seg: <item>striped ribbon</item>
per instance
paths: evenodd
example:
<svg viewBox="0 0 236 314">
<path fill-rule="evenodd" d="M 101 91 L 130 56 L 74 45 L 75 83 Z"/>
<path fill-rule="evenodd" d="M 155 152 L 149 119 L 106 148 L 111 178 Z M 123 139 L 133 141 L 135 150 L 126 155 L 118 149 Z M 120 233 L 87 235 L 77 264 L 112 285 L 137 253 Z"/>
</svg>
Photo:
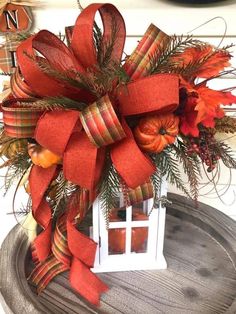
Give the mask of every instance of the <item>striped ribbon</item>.
<svg viewBox="0 0 236 314">
<path fill-rule="evenodd" d="M 149 181 L 141 185 L 135 189 L 129 189 L 128 192 L 129 201 L 130 205 L 132 205 L 136 204 L 153 197 L 153 187 L 150 181 Z"/>
<path fill-rule="evenodd" d="M 66 217 L 64 213 L 58 220 L 56 226 L 52 243 L 52 253 L 46 260 L 42 262 L 38 262 L 35 252 L 34 246 L 32 253 L 32 258 L 36 265 L 36 266 L 30 275 L 29 280 L 37 286 L 37 292 L 41 293 L 52 279 L 57 275 L 69 269 L 71 261 L 71 254 L 69 250 L 66 235 Z"/>
<path fill-rule="evenodd" d="M 45 261 L 39 262 L 34 245 L 32 245 L 32 259 L 36 266 L 28 278 L 32 283 L 36 285 L 38 294 L 42 292 L 53 278 L 64 271 L 69 270 L 72 260 L 72 254 L 68 246 L 67 231 L 67 215 L 65 213 L 58 218 L 55 229 L 51 248 L 52 252 Z M 77 207 L 77 213 L 74 219 L 74 226 L 83 219 L 87 212 L 90 206 L 89 196 L 89 192 L 83 188 L 79 195 L 79 200 L 77 196 L 71 195 L 70 206 L 74 206 L 75 202 Z"/>
<path fill-rule="evenodd" d="M 112 144 L 126 137 L 126 135 L 123 129 L 115 112 L 112 104 L 107 94 L 105 96 L 100 99 L 89 106 L 81 113 L 80 118 L 81 122 L 86 133 L 92 143 L 97 147 L 101 147 L 107 145 Z"/>
<path fill-rule="evenodd" d="M 2 107 L 3 115 L 4 129 L 6 134 L 11 137 L 18 138 L 27 138 L 34 137 L 35 128 L 39 119 L 43 112 L 42 110 L 36 109 L 33 106 L 33 102 L 30 106 L 24 107 L 18 103 L 15 99 L 11 99 L 13 100 L 9 100 L 3 101 Z"/>
<path fill-rule="evenodd" d="M 19 67 L 17 67 L 15 72 L 14 73 L 11 77 L 10 82 L 12 93 L 16 98 L 31 98 L 36 97 L 32 90 L 25 81 L 20 72 Z"/>
<path fill-rule="evenodd" d="M 124 68 L 127 74 L 134 80 L 138 78 L 146 76 L 149 68 L 150 68 L 150 58 L 155 55 L 155 59 L 161 52 L 161 51 L 169 41 L 170 37 L 154 25 L 152 23 L 148 28 L 143 37 L 136 48 L 130 56 L 126 61 L 124 65 Z"/>
</svg>

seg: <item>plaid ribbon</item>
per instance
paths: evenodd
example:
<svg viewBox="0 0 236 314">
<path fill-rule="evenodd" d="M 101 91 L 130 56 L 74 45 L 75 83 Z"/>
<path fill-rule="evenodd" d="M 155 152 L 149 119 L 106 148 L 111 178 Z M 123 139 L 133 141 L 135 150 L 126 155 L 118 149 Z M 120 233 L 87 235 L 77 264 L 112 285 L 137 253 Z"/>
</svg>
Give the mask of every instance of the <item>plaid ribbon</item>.
<svg viewBox="0 0 236 314">
<path fill-rule="evenodd" d="M 89 106 L 81 113 L 80 118 L 81 122 L 86 133 L 90 140 L 96 147 L 100 147 L 111 144 L 120 140 L 126 137 L 125 133 L 113 108 L 112 104 L 108 96 L 106 95 L 100 99 Z"/>
<path fill-rule="evenodd" d="M 6 134 L 11 137 L 18 138 L 25 138 L 34 137 L 34 133 L 36 125 L 39 119 L 42 114 L 42 110 L 39 110 L 35 109 L 31 106 L 26 108 L 22 107 L 17 107 L 17 102 L 13 103 L 13 105 L 7 105 L 5 104 L 7 101 L 2 104 L 3 115 L 4 129 Z"/>
<path fill-rule="evenodd" d="M 153 187 L 150 181 L 145 183 L 142 185 L 141 185 L 135 189 L 129 189 L 128 192 L 129 204 L 132 205 L 138 203 L 143 202 L 143 201 L 153 197 Z"/>
<path fill-rule="evenodd" d="M 17 41 L 6 40 L 5 44 L 1 46 L 0 51 L 0 68 L 2 72 L 7 73 L 14 73 L 16 68 L 16 64 L 13 63 L 16 62 L 16 58 L 15 54 L 16 50 L 19 45 L 19 42 Z"/>
<path fill-rule="evenodd" d="M 150 58 L 155 55 L 155 59 L 159 55 L 164 46 L 166 45 L 169 40 L 169 36 L 155 26 L 155 25 L 151 24 L 148 28 L 143 37 L 139 43 L 137 47 L 126 61 L 124 68 L 127 74 L 134 80 L 138 78 L 146 76 L 147 71 L 150 66 Z"/>
<path fill-rule="evenodd" d="M 35 95 L 27 84 L 24 80 L 22 76 L 18 67 L 14 73 L 11 77 L 10 83 L 11 87 L 12 93 L 16 98 L 31 98 L 35 97 Z"/>
<path fill-rule="evenodd" d="M 52 243 L 52 252 L 45 261 L 39 263 L 34 245 L 31 246 L 32 250 L 32 259 L 36 266 L 28 278 L 32 283 L 36 285 L 38 293 L 41 293 L 55 276 L 69 269 L 71 264 L 72 256 L 68 246 L 67 233 L 67 216 L 68 215 L 64 214 L 59 217 L 57 221 L 53 238 Z M 90 205 L 89 197 L 89 193 L 86 189 L 81 190 L 79 199 L 74 200 L 72 195 L 71 201 L 71 205 L 73 206 L 73 202 L 77 202 L 78 213 L 74 220 L 75 224 L 83 219 Z"/>
<path fill-rule="evenodd" d="M 68 248 L 68 245 L 66 237 L 66 218 L 65 214 L 60 216 L 57 222 L 52 244 L 52 254 L 44 261 L 39 263 L 33 252 L 35 251 L 33 248 L 32 257 L 33 261 L 36 262 L 36 266 L 30 275 L 28 279 L 32 282 L 37 286 L 37 292 L 41 293 L 52 279 L 57 275 L 69 269 L 70 264 L 71 260 L 71 254 Z"/>
</svg>

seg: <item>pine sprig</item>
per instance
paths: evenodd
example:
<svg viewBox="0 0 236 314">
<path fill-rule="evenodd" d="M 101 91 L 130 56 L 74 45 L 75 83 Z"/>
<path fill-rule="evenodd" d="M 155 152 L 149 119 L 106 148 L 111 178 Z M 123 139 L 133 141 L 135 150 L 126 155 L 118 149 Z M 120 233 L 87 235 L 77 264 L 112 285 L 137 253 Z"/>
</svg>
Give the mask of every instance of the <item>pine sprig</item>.
<svg viewBox="0 0 236 314">
<path fill-rule="evenodd" d="M 114 19 L 112 13 L 110 17 L 111 21 L 111 35 L 109 39 L 105 40 L 104 39 L 101 31 L 97 25 L 96 23 L 94 26 L 95 42 L 97 50 L 97 60 L 100 67 L 101 68 L 107 67 L 110 63 L 112 60 L 112 56 L 114 49 L 115 44 L 118 36 L 119 31 L 119 27 L 118 26 L 115 17 Z"/>
<path fill-rule="evenodd" d="M 93 32 L 94 46 L 95 44 L 97 54 L 99 54 L 101 48 L 102 42 L 102 32 L 100 28 L 99 27 L 95 21 L 94 23 Z"/>
<path fill-rule="evenodd" d="M 160 196 L 160 192 L 162 180 L 162 178 L 159 171 L 158 170 L 151 176 L 151 180 L 153 188 L 153 208 L 158 208 L 159 204 Z"/>
<path fill-rule="evenodd" d="M 218 53 L 221 52 L 224 54 L 229 55 L 229 52 L 225 49 L 228 49 L 228 46 L 221 49 L 216 49 L 216 48 L 211 51 L 206 55 L 200 59 L 197 59 L 193 61 L 188 63 L 188 64 L 181 67 L 177 64 L 172 64 L 170 63 L 171 72 L 174 73 L 179 74 L 186 80 L 191 81 L 191 79 L 195 77 L 197 72 L 204 67 L 205 64 L 213 57 Z M 202 43 L 200 44 L 195 46 L 195 50 L 199 50 L 203 49 L 206 44 L 207 43 Z M 218 76 L 223 76 L 233 71 L 231 70 L 225 70 L 223 74 L 221 71 Z M 208 80 L 215 78 L 215 76 L 210 77 Z"/>
<path fill-rule="evenodd" d="M 226 143 L 218 141 L 216 141 L 213 148 L 216 154 L 220 156 L 222 161 L 226 167 L 236 169 L 236 160 L 233 156 L 233 154 L 232 150 Z"/>
<path fill-rule="evenodd" d="M 148 71 L 148 74 L 162 73 L 164 72 L 168 73 L 175 69 L 176 67 L 176 63 L 173 63 L 169 62 L 171 57 L 172 58 L 178 56 L 187 48 L 190 47 L 194 47 L 201 42 L 195 39 L 191 36 L 184 37 L 183 35 L 181 36 L 177 36 L 175 35 L 170 38 L 170 40 L 167 45 L 165 45 L 158 50 L 151 56 L 150 57 L 150 67 Z"/>
<path fill-rule="evenodd" d="M 18 33 L 12 34 L 10 35 L 10 39 L 11 41 L 15 41 L 19 42 L 19 46 L 20 44 L 20 43 L 24 41 L 33 35 L 34 35 L 34 33 L 28 32 L 24 32 L 22 33 Z"/>
<path fill-rule="evenodd" d="M 129 77 L 121 66 L 121 65 L 112 61 L 105 67 L 101 68 L 95 65 L 93 69 L 88 69 L 86 75 L 79 73 L 75 74 L 78 78 L 83 84 L 89 92 L 98 98 L 102 97 L 104 95 L 114 90 L 114 81 L 117 86 L 128 83 Z"/>
<path fill-rule="evenodd" d="M 27 151 L 18 154 L 14 156 L 14 158 L 10 160 L 10 163 L 8 167 L 7 171 L 5 175 L 4 186 L 4 195 L 7 193 L 14 182 L 19 181 L 29 168 L 31 166 L 32 162 L 28 155 Z"/>
<path fill-rule="evenodd" d="M 114 167 L 110 159 L 108 159 L 106 165 L 105 170 L 99 189 L 99 198 L 101 202 L 101 205 L 106 224 L 108 228 L 109 221 L 109 217 L 111 210 L 117 206 L 117 198 L 118 198 L 121 191 L 120 188 L 120 180 L 119 176 Z"/>
<path fill-rule="evenodd" d="M 232 117 L 228 116 L 224 116 L 223 118 L 219 119 L 215 119 L 215 125 L 214 130 L 215 132 L 226 133 L 236 133 L 236 119 Z"/>
<path fill-rule="evenodd" d="M 59 81 L 65 82 L 73 87 L 87 89 L 87 87 L 83 82 L 76 79 L 74 71 L 60 71 L 51 67 L 51 65 L 43 58 L 38 58 L 36 59 L 30 55 L 28 53 L 24 52 L 27 57 L 37 64 L 37 65 L 42 71 L 43 72 L 48 75 L 51 76 Z"/>
<path fill-rule="evenodd" d="M 33 108 L 37 109 L 46 110 L 63 110 L 61 109 L 68 110 L 76 110 L 81 111 L 87 107 L 87 104 L 78 101 L 78 102 L 69 98 L 65 97 L 47 97 L 49 98 L 45 98 L 33 101 Z M 30 103 L 18 101 L 25 107 L 29 106 L 32 107 L 32 102 Z"/>
<path fill-rule="evenodd" d="M 178 161 L 183 167 L 184 172 L 187 176 L 190 187 L 190 193 L 193 199 L 193 200 L 197 201 L 199 194 L 199 184 L 201 176 L 200 163 L 196 155 L 190 155 L 186 152 L 188 151 L 188 147 L 181 140 L 177 140 L 177 141 L 176 145 L 172 145 L 171 147 Z"/>
<path fill-rule="evenodd" d="M 51 185 L 46 193 L 46 194 L 49 199 L 53 212 L 53 217 L 57 217 L 62 213 L 64 212 L 67 207 L 67 205 L 72 194 L 76 192 L 77 191 L 79 187 L 66 179 L 65 178 L 62 172 L 60 172 L 57 178 Z"/>
<path fill-rule="evenodd" d="M 165 150 L 158 154 L 152 154 L 151 157 L 157 168 L 160 172 L 160 177 L 166 176 L 166 180 L 172 184 L 174 184 L 178 189 L 182 191 L 191 199 L 191 195 L 185 186 L 181 178 L 181 174 L 179 168 L 179 164 L 178 162 L 173 156 L 170 149 L 165 149 Z"/>
</svg>

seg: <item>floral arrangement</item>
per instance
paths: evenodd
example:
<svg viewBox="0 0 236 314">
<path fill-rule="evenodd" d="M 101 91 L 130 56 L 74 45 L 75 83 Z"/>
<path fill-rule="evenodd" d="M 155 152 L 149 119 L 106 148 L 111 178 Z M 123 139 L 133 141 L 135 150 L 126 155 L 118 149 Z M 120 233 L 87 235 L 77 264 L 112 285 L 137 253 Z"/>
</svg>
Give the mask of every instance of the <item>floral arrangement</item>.
<svg viewBox="0 0 236 314">
<path fill-rule="evenodd" d="M 92 303 L 97 304 L 101 293 L 108 288 L 91 272 L 97 244 L 76 229 L 97 196 L 101 199 L 105 218 L 109 221 L 109 214 L 114 207 L 117 194 L 122 191 L 126 206 L 153 197 L 155 207 L 159 201 L 159 190 L 163 177 L 197 202 L 201 175 L 201 164 L 207 173 L 217 171 L 220 159 L 228 168 L 236 168 L 236 162 L 232 157 L 230 147 L 215 137 L 216 132 L 236 132 L 236 121 L 225 114 L 222 106 L 236 103 L 236 97 L 228 90 L 212 90 L 208 82 L 236 71 L 230 68 L 230 46 L 218 48 L 189 36 L 169 36 L 152 24 L 148 29 L 132 54 L 122 59 L 125 39 L 125 24 L 118 10 L 112 4 L 92 4 L 82 11 L 73 27 L 67 28 L 68 46 L 49 31 L 43 30 L 23 40 L 17 50 L 18 68 L 11 77 L 9 93 L 2 103 L 3 121 L 0 139 L 3 166 L 8 167 L 5 179 L 6 192 L 15 180 L 20 184 L 24 183 L 29 194 L 29 200 L 26 212 L 30 211 L 42 230 L 32 243 L 32 255 L 36 266 L 30 278 L 37 286 L 40 293 L 53 277 L 66 270 L 70 270 L 70 282 L 79 293 Z M 103 33 L 95 21 L 95 14 L 98 10 L 102 15 Z M 181 178 L 181 167 L 187 176 L 190 189 L 186 187 Z"/>
</svg>

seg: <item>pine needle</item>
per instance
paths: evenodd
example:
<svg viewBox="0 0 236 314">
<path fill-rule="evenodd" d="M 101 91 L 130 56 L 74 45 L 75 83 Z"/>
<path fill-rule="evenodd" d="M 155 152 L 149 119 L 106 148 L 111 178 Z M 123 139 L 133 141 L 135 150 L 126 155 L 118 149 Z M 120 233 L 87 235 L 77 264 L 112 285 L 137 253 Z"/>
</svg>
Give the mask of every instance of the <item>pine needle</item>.
<svg viewBox="0 0 236 314">
<path fill-rule="evenodd" d="M 106 223 L 107 228 L 109 224 L 109 217 L 111 210 L 117 206 L 117 199 L 120 195 L 121 191 L 120 184 L 120 179 L 110 159 L 108 159 L 107 162 L 105 169 L 104 175 L 101 181 L 101 183 L 99 189 L 99 198 L 101 202 L 101 205 L 104 216 Z"/>
<path fill-rule="evenodd" d="M 171 146 L 176 157 L 180 165 L 183 166 L 184 173 L 187 175 L 189 184 L 190 186 L 190 191 L 192 198 L 195 202 L 197 202 L 199 194 L 199 184 L 201 176 L 200 163 L 196 155 L 188 155 L 187 151 L 189 149 L 188 148 L 182 141 L 178 140 L 177 141 L 176 145 Z"/>
<path fill-rule="evenodd" d="M 47 192 L 46 191 L 47 198 L 48 198 L 52 208 L 53 212 L 53 217 L 57 217 L 67 209 L 67 205 L 71 196 L 78 188 L 78 186 L 65 179 L 63 172 L 60 172 L 56 180 L 52 182 L 52 183 Z"/>
<path fill-rule="evenodd" d="M 47 97 L 49 98 L 38 99 L 40 100 L 35 100 L 33 103 L 33 108 L 37 109 L 48 110 L 63 110 L 61 109 L 68 110 L 76 110 L 81 111 L 87 107 L 87 104 L 78 101 L 78 102 L 69 98 L 65 97 Z M 32 107 L 32 102 L 30 103 L 18 101 L 25 107 L 29 106 Z"/>
<path fill-rule="evenodd" d="M 22 152 L 18 154 L 11 160 L 11 164 L 9 166 L 5 175 L 4 188 L 4 196 L 7 193 L 15 181 L 18 181 L 23 175 L 31 165 L 32 163 L 27 152 L 26 150 L 26 152 Z"/>
<path fill-rule="evenodd" d="M 191 36 L 184 37 L 183 35 L 181 36 L 177 36 L 175 35 L 171 37 L 171 38 L 167 45 L 167 46 L 162 47 L 158 50 L 152 55 L 150 57 L 150 67 L 147 74 L 163 73 L 163 72 L 167 73 L 171 72 L 172 67 L 173 69 L 177 68 L 175 63 L 170 63 L 170 58 L 172 58 L 180 55 L 186 48 L 190 47 L 194 47 L 201 42 L 195 39 Z"/>
<path fill-rule="evenodd" d="M 225 143 L 224 142 L 216 141 L 213 148 L 216 154 L 220 156 L 222 161 L 226 167 L 236 169 L 236 160 L 233 156 L 233 152 L 231 148 Z"/>
<path fill-rule="evenodd" d="M 236 120 L 234 117 L 226 116 L 222 117 L 224 118 L 219 119 L 215 119 L 215 125 L 214 130 L 215 132 L 226 133 L 236 133 Z"/>
<path fill-rule="evenodd" d="M 152 154 L 151 157 L 156 166 L 160 173 L 160 177 L 166 176 L 166 180 L 172 184 L 173 184 L 179 189 L 185 193 L 191 199 L 191 195 L 185 186 L 181 178 L 181 174 L 179 168 L 179 162 L 174 158 L 173 157 L 171 153 L 171 149 L 165 149 L 165 150 L 158 154 Z"/>
<path fill-rule="evenodd" d="M 47 61 L 46 59 L 42 58 L 35 59 L 35 58 L 25 52 L 24 52 L 27 57 L 29 58 L 38 65 L 39 68 L 46 74 L 53 77 L 59 81 L 65 82 L 66 83 L 72 86 L 77 88 L 81 88 L 85 89 L 88 87 L 84 85 L 83 84 L 83 83 L 75 78 L 75 72 L 73 71 L 60 71 L 51 67 L 51 66 Z"/>
<path fill-rule="evenodd" d="M 151 176 L 151 180 L 153 188 L 153 208 L 158 208 L 159 204 L 160 196 L 160 192 L 162 180 L 161 176 L 159 171 L 158 170 Z"/>
</svg>

